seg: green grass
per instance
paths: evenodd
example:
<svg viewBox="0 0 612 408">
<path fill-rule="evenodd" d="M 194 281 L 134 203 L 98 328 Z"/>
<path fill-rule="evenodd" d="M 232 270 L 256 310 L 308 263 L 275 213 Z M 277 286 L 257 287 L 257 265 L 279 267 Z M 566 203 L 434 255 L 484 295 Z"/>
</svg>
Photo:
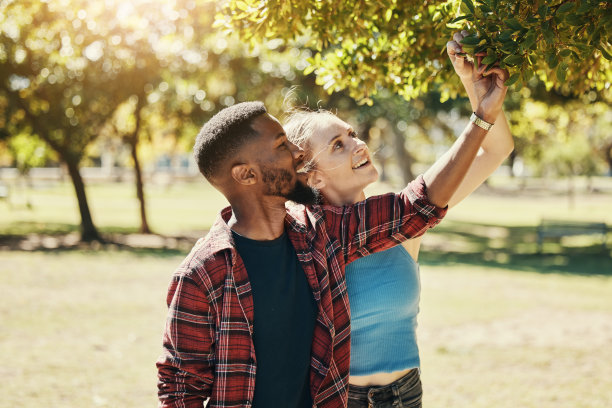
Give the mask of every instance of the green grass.
<svg viewBox="0 0 612 408">
<path fill-rule="evenodd" d="M 612 348 L 612 304 L 609 300 L 612 292 L 612 276 L 567 275 L 561 270 L 547 274 L 459 264 L 432 264 L 422 262 L 423 291 L 419 335 L 422 357 L 425 407 L 566 407 L 603 408 L 612 405 Z M 22 252 L 3 252 L 0 268 L 1 315 L 0 352 L 6 359 L 0 370 L 0 407 L 132 407 L 155 406 L 156 374 L 154 363 L 161 350 L 161 334 L 165 317 L 165 294 L 171 273 L 183 257 L 172 253 L 112 251 Z"/>
<path fill-rule="evenodd" d="M 78 231 L 80 220 L 75 196 L 71 185 L 66 183 L 54 183 L 33 188 L 13 187 L 10 199 L 11 207 L 5 202 L 0 202 L 0 233 L 10 235 L 21 235 L 29 233 L 63 233 Z M 179 234 L 185 231 L 207 230 L 214 220 L 214 216 L 219 209 L 227 205 L 225 198 L 207 183 L 206 182 L 177 183 L 169 185 L 152 185 L 146 188 L 148 218 L 151 227 L 157 234 Z M 104 233 L 122 233 L 137 232 L 139 225 L 139 209 L 133 185 L 125 183 L 91 183 L 87 188 L 88 201 L 95 225 Z"/>
<path fill-rule="evenodd" d="M 608 180 L 601 180 L 603 193 L 579 193 L 573 209 L 557 189 L 547 193 L 527 189 L 522 192 L 505 180 L 493 190 L 482 189 L 451 210 L 444 222 L 426 235 L 420 257 L 423 288 L 419 332 L 426 408 L 466 407 L 601 408 L 612 406 L 612 264 L 610 250 L 603 252 L 596 237 L 547 242 L 542 255 L 536 253 L 535 227 L 542 217 L 602 221 L 612 225 L 612 191 Z M 138 248 L 125 250 L 113 244 L 85 250 L 0 251 L 0 352 L 5 358 L 0 367 L 0 407 L 139 407 L 156 405 L 156 359 L 161 349 L 161 335 L 166 314 L 165 295 L 172 272 L 185 254 L 184 245 L 177 249 Z M 0 237 L 64 233 L 79 230 L 71 186 L 58 184 L 26 190 L 13 189 L 12 208 L 0 201 Z M 148 187 L 150 221 L 156 232 L 173 235 L 205 233 L 225 200 L 205 182 Z M 88 187 L 95 222 L 105 234 L 137 231 L 137 206 L 130 184 L 101 184 Z M 389 186 L 377 185 L 370 192 L 389 191 Z M 32 210 L 24 205 L 29 199 Z"/>
<path fill-rule="evenodd" d="M 612 350 L 609 346 L 612 339 L 612 308 L 612 276 L 575 276 L 559 273 L 544 275 L 538 273 L 509 271 L 505 269 L 456 265 L 425 265 L 421 267 L 423 286 L 419 338 L 421 348 L 425 407 L 518 407 L 549 408 L 568 407 L 602 408 L 612 406 Z"/>
<path fill-rule="evenodd" d="M 160 352 L 161 336 L 165 311 L 165 294 L 170 275 L 181 257 L 151 256 L 120 252 L 86 252 L 40 253 L 11 252 L 2 254 L 3 261 L 0 267 L 0 287 L 3 294 L 0 310 L 2 329 L 0 333 L 0 352 L 6 358 L 0 370 L 0 389 L 3 397 L 0 401 L 1 407 L 132 407 L 155 406 L 155 360 Z"/>
</svg>

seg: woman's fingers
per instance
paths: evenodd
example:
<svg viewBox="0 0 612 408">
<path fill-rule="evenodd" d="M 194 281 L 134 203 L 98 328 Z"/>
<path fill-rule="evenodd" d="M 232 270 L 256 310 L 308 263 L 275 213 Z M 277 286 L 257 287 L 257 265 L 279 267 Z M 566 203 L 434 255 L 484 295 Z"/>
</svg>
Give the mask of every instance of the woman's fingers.
<svg viewBox="0 0 612 408">
<path fill-rule="evenodd" d="M 449 53 L 450 54 L 456 54 L 461 52 L 461 46 L 455 41 L 450 41 L 448 42 L 447 43 L 447 50 Z"/>
<path fill-rule="evenodd" d="M 462 42 L 461 41 L 465 36 L 458 32 L 453 34 L 453 40 L 457 42 L 458 43 Z"/>
</svg>

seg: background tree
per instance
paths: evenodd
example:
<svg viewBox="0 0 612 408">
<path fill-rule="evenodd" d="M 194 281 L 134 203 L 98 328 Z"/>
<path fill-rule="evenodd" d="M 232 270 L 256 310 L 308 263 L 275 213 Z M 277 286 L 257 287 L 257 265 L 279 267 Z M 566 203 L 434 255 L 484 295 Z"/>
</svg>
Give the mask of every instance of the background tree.
<svg viewBox="0 0 612 408">
<path fill-rule="evenodd" d="M 6 126 L 14 132 L 36 135 L 46 142 L 57 154 L 60 161 L 64 163 L 74 186 L 81 217 L 81 233 L 84 240 L 101 239 L 94 225 L 88 203 L 84 183 L 79 170 L 80 163 L 85 153 L 85 148 L 96 138 L 99 127 L 112 106 L 111 96 L 100 87 L 100 81 L 107 78 L 101 71 L 94 80 L 93 76 L 87 76 L 85 68 L 92 60 L 82 56 L 84 35 L 78 36 L 74 29 L 73 21 L 82 22 L 71 9 L 74 18 L 66 18 L 60 4 L 49 4 L 37 1 L 7 2 L 2 3 L 0 17 L 0 93 L 8 101 L 4 113 L 8 120 Z M 81 58 L 74 58 L 75 53 Z"/>
<path fill-rule="evenodd" d="M 181 0 L 166 2 L 153 0 L 90 2 L 82 0 L 27 0 L 0 3 L 0 110 L 2 121 L 0 128 L 4 139 L 25 135 L 34 141 L 36 136 L 47 143 L 66 167 L 73 183 L 80 211 L 83 240 L 100 239 L 89 208 L 84 182 L 78 169 L 101 133 L 120 139 L 129 146 L 131 163 L 135 169 L 136 195 L 140 202 L 141 232 L 150 232 L 146 212 L 144 182 L 140 156 L 142 135 L 150 144 L 160 135 L 174 137 L 181 150 L 190 150 L 200 125 L 221 108 L 243 100 L 262 99 L 272 111 L 280 110 L 284 93 L 295 78 L 295 65 L 305 66 L 309 51 L 283 46 L 277 41 L 249 51 L 239 40 L 221 35 L 212 27 L 215 7 L 214 2 Z M 314 82 L 311 76 L 306 83 L 306 89 L 313 89 Z M 24 156 L 26 145 L 12 143 L 24 151 L 14 154 Z"/>
</svg>

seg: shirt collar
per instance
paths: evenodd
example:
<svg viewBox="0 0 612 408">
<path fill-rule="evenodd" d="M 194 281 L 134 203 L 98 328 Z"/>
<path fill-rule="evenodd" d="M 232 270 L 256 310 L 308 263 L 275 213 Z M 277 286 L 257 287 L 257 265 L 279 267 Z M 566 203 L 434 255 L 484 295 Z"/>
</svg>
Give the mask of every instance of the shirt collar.
<svg viewBox="0 0 612 408">
<path fill-rule="evenodd" d="M 208 248 L 208 253 L 216 253 L 228 249 L 234 249 L 234 245 L 231 230 L 227 223 L 231 217 L 233 209 L 229 206 L 220 211 L 209 232 L 204 239 L 202 245 Z M 285 219 L 285 228 L 300 233 L 306 233 L 306 229 L 307 207 L 287 201 L 286 206 L 287 213 Z"/>
</svg>

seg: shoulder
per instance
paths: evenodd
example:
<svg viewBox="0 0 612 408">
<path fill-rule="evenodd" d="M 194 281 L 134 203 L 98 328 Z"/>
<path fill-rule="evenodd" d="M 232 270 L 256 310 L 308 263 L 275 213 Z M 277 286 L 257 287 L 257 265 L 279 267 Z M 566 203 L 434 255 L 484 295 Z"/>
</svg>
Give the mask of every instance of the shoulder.
<svg viewBox="0 0 612 408">
<path fill-rule="evenodd" d="M 231 247 L 218 247 L 215 242 L 215 237 L 209 232 L 206 237 L 199 239 L 188 254 L 184 259 L 174 273 L 174 280 L 188 280 L 205 292 L 215 291 L 215 288 L 222 286 L 231 268 L 232 260 Z"/>
</svg>

